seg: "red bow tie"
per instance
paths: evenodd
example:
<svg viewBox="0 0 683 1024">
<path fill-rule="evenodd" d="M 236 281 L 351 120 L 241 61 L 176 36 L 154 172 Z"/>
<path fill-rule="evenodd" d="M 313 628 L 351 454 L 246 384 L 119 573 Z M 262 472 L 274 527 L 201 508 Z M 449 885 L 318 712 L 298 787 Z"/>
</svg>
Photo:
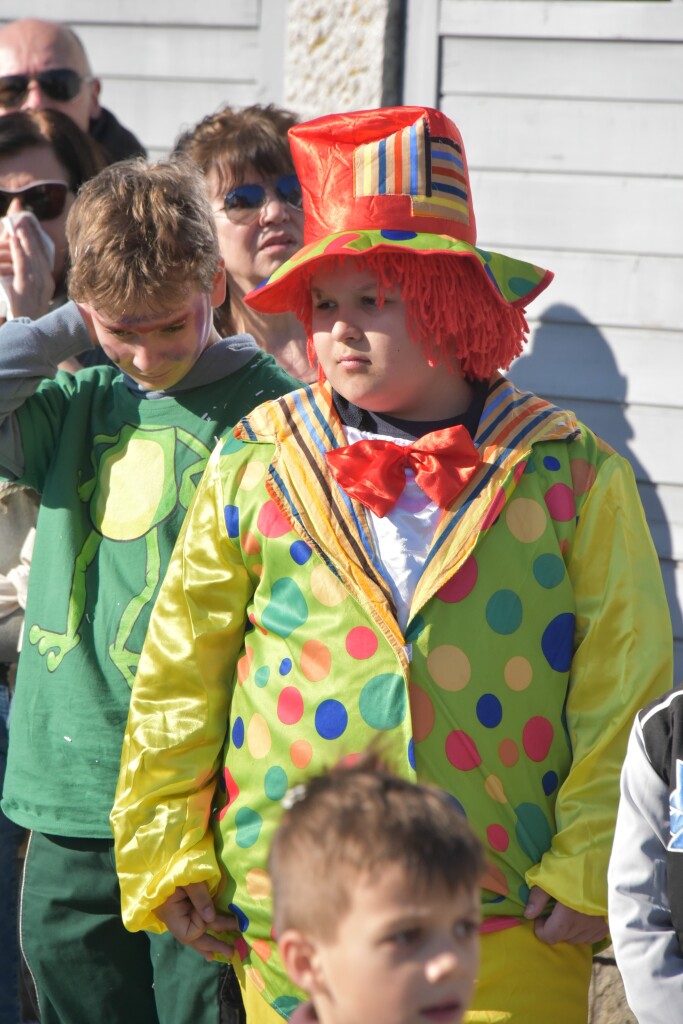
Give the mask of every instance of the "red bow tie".
<svg viewBox="0 0 683 1024">
<path fill-rule="evenodd" d="M 472 478 L 481 462 L 479 454 L 465 426 L 459 425 L 432 432 L 405 447 L 383 439 L 363 440 L 326 452 L 326 459 L 331 472 L 342 489 L 381 518 L 393 507 L 404 489 L 406 467 L 413 471 L 417 484 L 425 494 L 441 508 L 447 508 Z"/>
</svg>

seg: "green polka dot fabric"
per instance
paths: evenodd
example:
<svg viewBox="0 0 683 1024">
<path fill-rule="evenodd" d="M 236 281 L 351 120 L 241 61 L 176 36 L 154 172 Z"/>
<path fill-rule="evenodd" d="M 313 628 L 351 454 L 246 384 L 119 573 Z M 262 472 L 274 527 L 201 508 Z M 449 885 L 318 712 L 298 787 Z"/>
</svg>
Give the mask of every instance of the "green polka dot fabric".
<svg viewBox="0 0 683 1024">
<path fill-rule="evenodd" d="M 185 565 L 181 543 L 165 586 L 186 610 L 173 620 L 174 642 L 196 653 L 179 667 L 165 651 L 162 622 L 147 654 L 170 696 L 159 690 L 160 710 L 185 695 L 189 708 L 203 689 L 215 700 L 229 691 L 230 715 L 214 804 L 214 839 L 221 872 L 218 902 L 241 922 L 237 952 L 253 985 L 285 1016 L 302 996 L 288 982 L 273 939 L 267 855 L 287 790 L 381 737 L 390 767 L 404 777 L 430 781 L 447 791 L 485 844 L 488 864 L 482 897 L 487 925 L 520 920 L 531 884 L 539 884 L 587 912 L 603 913 L 606 867 L 627 727 L 636 709 L 668 685 L 662 675 L 661 580 L 628 464 L 568 414 L 515 388 L 501 376 L 492 385 L 475 441 L 483 456 L 482 470 L 440 521 L 403 637 L 371 544 L 363 508 L 346 498 L 326 471 L 325 450 L 346 442 L 325 387 L 308 387 L 254 411 L 213 456 L 190 514 L 187 532 L 195 544 L 200 566 Z M 192 828 L 201 829 L 192 796 L 172 869 L 178 885 L 207 875 L 192 866 Z M 202 645 L 208 618 L 247 625 L 233 659 Z M 637 658 L 624 641 L 624 601 L 641 619 L 648 638 Z M 143 877 L 122 877 L 124 901 L 150 887 Z M 186 757 L 194 752 L 196 773 L 202 772 L 202 728 L 188 743 Z M 195 610 L 193 571 L 212 604 Z M 136 865 L 154 863 L 152 850 L 139 850 Z M 146 798 L 164 821 L 159 793 Z M 141 712 L 141 760 L 147 757 Z"/>
</svg>

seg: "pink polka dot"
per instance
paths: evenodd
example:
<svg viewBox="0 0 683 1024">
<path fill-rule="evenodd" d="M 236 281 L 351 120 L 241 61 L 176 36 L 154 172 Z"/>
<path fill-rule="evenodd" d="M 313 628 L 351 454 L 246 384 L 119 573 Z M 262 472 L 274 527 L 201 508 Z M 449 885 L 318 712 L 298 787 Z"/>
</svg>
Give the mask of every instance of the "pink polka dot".
<svg viewBox="0 0 683 1024">
<path fill-rule="evenodd" d="M 528 458 L 516 464 L 513 473 L 513 478 L 516 484 L 518 482 L 524 473 L 528 462 Z"/>
<path fill-rule="evenodd" d="M 506 499 L 504 490 L 500 488 L 495 495 L 482 523 L 481 530 L 489 529 L 494 523 L 500 514 L 505 504 Z"/>
<path fill-rule="evenodd" d="M 312 682 L 319 682 L 329 674 L 331 666 L 331 653 L 325 644 L 318 640 L 308 640 L 303 645 L 301 654 L 300 667 L 305 678 Z"/>
<path fill-rule="evenodd" d="M 545 718 L 540 716 L 534 716 L 525 724 L 523 731 L 523 746 L 526 754 L 533 762 L 539 762 L 545 759 L 548 754 L 554 735 L 553 725 Z"/>
<path fill-rule="evenodd" d="M 469 595 L 475 586 L 478 575 L 478 566 L 474 556 L 470 556 L 450 579 L 437 592 L 436 597 L 445 603 L 455 603 L 461 601 Z"/>
<path fill-rule="evenodd" d="M 359 238 L 361 236 L 356 232 L 346 232 L 338 238 L 332 240 L 325 248 L 325 254 L 330 254 L 344 249 L 347 245 L 349 243 Z"/>
<path fill-rule="evenodd" d="M 432 700 L 424 690 L 415 684 L 409 684 L 409 697 L 414 741 L 418 743 L 424 741 L 430 734 L 435 724 L 435 710 Z"/>
<path fill-rule="evenodd" d="M 230 806 L 238 796 L 240 791 L 238 786 L 228 768 L 224 768 L 223 773 L 226 792 L 226 802 L 217 815 L 219 821 L 221 820 L 228 810 Z"/>
<path fill-rule="evenodd" d="M 487 827 L 486 833 L 488 842 L 491 848 L 499 852 L 504 852 L 509 847 L 509 836 L 506 829 L 502 826 L 498 824 L 493 824 Z"/>
<path fill-rule="evenodd" d="M 557 483 L 550 487 L 544 496 L 544 499 L 552 519 L 559 522 L 567 522 L 574 518 L 575 514 L 575 501 L 572 489 L 566 485 L 561 483 Z"/>
<path fill-rule="evenodd" d="M 278 699 L 277 712 L 278 718 L 283 724 L 290 725 L 299 722 L 303 714 L 304 708 L 303 698 L 299 690 L 296 687 L 290 686 L 282 690 Z"/>
<path fill-rule="evenodd" d="M 280 512 L 273 500 L 265 503 L 260 510 L 257 519 L 257 526 L 259 530 L 265 537 L 272 538 L 277 538 L 282 536 L 291 530 L 291 525 Z"/>
<path fill-rule="evenodd" d="M 366 659 L 374 655 L 378 647 L 378 638 L 373 630 L 364 626 L 359 626 L 350 630 L 346 638 L 346 649 L 350 656 L 356 659 L 361 660 Z"/>
<path fill-rule="evenodd" d="M 459 770 L 468 771 L 478 767 L 481 763 L 481 757 L 474 741 L 468 734 L 460 730 L 456 730 L 447 735 L 445 747 L 446 755 L 450 763 Z"/>
<path fill-rule="evenodd" d="M 244 938 L 240 935 L 235 939 L 233 943 L 235 950 L 239 956 L 241 961 L 243 961 L 249 956 L 249 948 Z"/>
</svg>

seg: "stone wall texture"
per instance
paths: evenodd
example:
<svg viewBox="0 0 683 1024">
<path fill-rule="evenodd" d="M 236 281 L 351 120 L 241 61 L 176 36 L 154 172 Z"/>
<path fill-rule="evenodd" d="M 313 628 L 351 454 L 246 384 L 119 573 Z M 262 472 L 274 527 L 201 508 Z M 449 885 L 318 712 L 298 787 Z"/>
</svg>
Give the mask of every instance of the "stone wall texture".
<svg viewBox="0 0 683 1024">
<path fill-rule="evenodd" d="M 382 105 L 385 64 L 387 20 L 391 5 L 389 0 L 288 0 L 288 17 L 285 80 L 285 105 L 306 119 L 332 112 L 376 107 Z"/>
</svg>

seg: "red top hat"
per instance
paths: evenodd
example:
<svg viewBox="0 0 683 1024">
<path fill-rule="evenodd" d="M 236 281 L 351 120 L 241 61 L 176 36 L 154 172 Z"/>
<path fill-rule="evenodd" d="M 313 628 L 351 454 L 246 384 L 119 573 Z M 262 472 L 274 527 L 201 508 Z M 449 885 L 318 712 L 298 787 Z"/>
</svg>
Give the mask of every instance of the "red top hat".
<svg viewBox="0 0 683 1024">
<path fill-rule="evenodd" d="M 355 256 L 378 250 L 419 252 L 423 254 L 450 253 L 475 260 L 502 301 L 523 307 L 550 283 L 553 274 L 534 265 L 476 248 L 476 226 L 465 152 L 459 129 L 442 111 L 421 107 L 397 107 L 328 115 L 289 129 L 292 156 L 302 188 L 304 217 L 304 247 L 245 298 L 249 305 L 264 313 L 284 312 L 296 307 L 294 296 L 301 286 L 304 269 L 332 254 Z"/>
</svg>

